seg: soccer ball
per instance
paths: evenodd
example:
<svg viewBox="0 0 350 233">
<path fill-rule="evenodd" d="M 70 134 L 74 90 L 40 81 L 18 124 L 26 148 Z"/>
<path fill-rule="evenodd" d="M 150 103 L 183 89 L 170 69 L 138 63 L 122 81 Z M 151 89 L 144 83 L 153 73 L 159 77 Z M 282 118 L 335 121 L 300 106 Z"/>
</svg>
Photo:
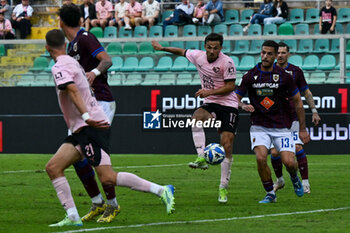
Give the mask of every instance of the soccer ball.
<svg viewBox="0 0 350 233">
<path fill-rule="evenodd" d="M 215 143 L 211 143 L 205 147 L 204 152 L 204 157 L 207 163 L 212 165 L 216 165 L 221 163 L 224 160 L 225 156 L 225 152 L 224 147 L 219 144 Z"/>
</svg>

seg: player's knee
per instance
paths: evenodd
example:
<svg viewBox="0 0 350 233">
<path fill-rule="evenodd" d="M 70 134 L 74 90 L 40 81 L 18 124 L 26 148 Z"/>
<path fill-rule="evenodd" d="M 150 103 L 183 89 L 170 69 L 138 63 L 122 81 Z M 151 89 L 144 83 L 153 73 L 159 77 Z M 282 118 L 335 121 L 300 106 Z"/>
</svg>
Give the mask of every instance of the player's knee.
<svg viewBox="0 0 350 233">
<path fill-rule="evenodd" d="M 61 172 L 58 166 L 54 163 L 49 161 L 46 165 L 45 169 L 49 177 L 53 179 L 53 178 L 57 177 L 60 172 Z"/>
<path fill-rule="evenodd" d="M 274 157 L 278 157 L 279 155 L 277 150 L 275 149 L 271 149 L 271 156 Z"/>
<path fill-rule="evenodd" d="M 298 152 L 303 149 L 303 146 L 299 144 L 297 144 L 295 145 L 296 151 L 297 152 Z"/>
<path fill-rule="evenodd" d="M 99 179 L 103 185 L 116 185 L 116 177 L 115 173 L 111 174 L 104 174 L 99 176 Z"/>
<path fill-rule="evenodd" d="M 267 160 L 266 156 L 260 155 L 262 154 L 257 154 L 256 156 L 256 160 L 258 164 L 267 164 Z"/>
</svg>

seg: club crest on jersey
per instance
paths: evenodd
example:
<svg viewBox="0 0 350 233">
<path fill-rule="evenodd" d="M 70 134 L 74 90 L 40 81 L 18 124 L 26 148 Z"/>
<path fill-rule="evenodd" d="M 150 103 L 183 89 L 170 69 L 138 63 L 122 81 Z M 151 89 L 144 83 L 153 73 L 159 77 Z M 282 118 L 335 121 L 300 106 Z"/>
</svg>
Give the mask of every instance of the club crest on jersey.
<svg viewBox="0 0 350 233">
<path fill-rule="evenodd" d="M 229 67 L 228 72 L 229 74 L 233 74 L 234 72 L 234 67 Z"/>
<path fill-rule="evenodd" d="M 276 82 L 280 81 L 279 80 L 279 75 L 277 74 L 273 74 L 273 80 Z"/>
<path fill-rule="evenodd" d="M 256 74 L 254 77 L 254 80 L 257 80 L 258 76 Z"/>
<path fill-rule="evenodd" d="M 216 73 L 219 73 L 220 72 L 220 68 L 218 67 L 213 67 L 213 71 Z"/>
<path fill-rule="evenodd" d="M 73 51 L 76 52 L 77 52 L 77 42 L 75 42 L 73 46 Z"/>
</svg>

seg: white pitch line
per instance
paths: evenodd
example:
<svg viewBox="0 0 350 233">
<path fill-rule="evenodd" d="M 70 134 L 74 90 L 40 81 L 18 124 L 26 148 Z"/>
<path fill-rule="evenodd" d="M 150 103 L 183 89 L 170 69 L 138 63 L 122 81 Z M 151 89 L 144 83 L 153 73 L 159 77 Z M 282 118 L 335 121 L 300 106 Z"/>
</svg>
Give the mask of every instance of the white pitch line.
<svg viewBox="0 0 350 233">
<path fill-rule="evenodd" d="M 132 166 L 116 166 L 112 168 L 117 169 L 124 169 L 141 168 L 149 168 L 166 167 L 170 167 L 183 166 L 188 164 L 162 164 L 160 165 L 150 165 Z M 25 173 L 41 173 L 46 171 L 44 170 L 18 170 L 16 171 L 4 171 L 0 172 L 0 174 L 8 174 Z M 74 169 L 67 169 L 64 171 L 74 171 Z"/>
<path fill-rule="evenodd" d="M 307 214 L 314 213 L 327 212 L 331 212 L 345 210 L 349 210 L 350 208 L 350 207 L 339 207 L 341 208 L 329 209 L 322 209 L 306 211 L 301 211 L 286 213 L 269 214 L 239 217 L 226 218 L 216 219 L 205 219 L 201 220 L 183 221 L 163 222 L 159 222 L 144 224 L 138 224 L 122 226 L 104 227 L 92 228 L 88 229 L 70 230 L 72 231 L 55 232 L 58 233 L 68 233 L 89 232 L 103 230 L 117 229 L 134 228 L 138 228 L 148 226 L 170 225 L 179 224 L 203 223 L 210 222 L 228 221 L 237 220 L 252 219 L 268 217 L 286 216 L 293 215 Z"/>
</svg>

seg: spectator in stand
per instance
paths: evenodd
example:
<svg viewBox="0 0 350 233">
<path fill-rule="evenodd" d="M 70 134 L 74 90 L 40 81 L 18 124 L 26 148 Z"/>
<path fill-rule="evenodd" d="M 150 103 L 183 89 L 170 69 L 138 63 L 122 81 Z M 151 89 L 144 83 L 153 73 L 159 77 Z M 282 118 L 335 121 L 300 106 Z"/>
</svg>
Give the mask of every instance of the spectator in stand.
<svg viewBox="0 0 350 233">
<path fill-rule="evenodd" d="M 288 14 L 288 7 L 287 3 L 282 0 L 275 0 L 272 11 L 272 17 L 269 17 L 264 19 L 264 23 L 265 25 L 270 24 L 279 24 L 283 23 L 287 20 Z"/>
<path fill-rule="evenodd" d="M 127 5 L 124 19 L 125 27 L 126 30 L 130 30 L 132 29 L 131 26 L 135 26 L 136 25 L 136 21 L 140 19 L 142 11 L 142 7 L 140 3 L 135 0 L 130 0 L 130 3 Z"/>
<path fill-rule="evenodd" d="M 85 27 L 85 30 L 88 31 L 90 30 L 91 22 L 92 20 L 96 19 L 96 14 L 95 5 L 90 2 L 90 0 L 84 0 L 84 2 L 81 6 L 80 4 L 81 17 L 81 26 Z"/>
<path fill-rule="evenodd" d="M 157 23 L 158 18 L 160 10 L 160 5 L 158 1 L 154 0 L 147 0 L 142 3 L 142 13 L 141 18 L 136 20 L 136 24 L 137 26 L 141 24 L 143 25 L 145 24 L 147 25 L 148 23 L 149 28 L 155 24 Z"/>
<path fill-rule="evenodd" d="M 204 15 L 205 9 L 205 5 L 203 0 L 198 0 L 198 2 L 196 6 L 195 7 L 192 20 L 194 24 L 197 24 L 198 22 L 202 22 L 202 19 Z"/>
<path fill-rule="evenodd" d="M 110 19 L 112 19 L 113 6 L 112 3 L 107 0 L 99 0 L 101 1 L 97 2 L 95 6 L 97 15 L 97 19 L 93 19 L 91 22 L 92 27 L 94 27 L 101 26 L 103 30 L 106 26 L 107 26 Z"/>
<path fill-rule="evenodd" d="M 330 33 L 331 34 L 335 34 L 335 28 L 337 17 L 337 13 L 336 9 L 332 6 L 332 0 L 326 0 L 325 2 L 326 6 L 325 6 L 320 10 L 319 17 L 320 15 L 319 24 L 319 29 L 322 35 L 323 34 L 327 34 L 328 30 Z"/>
<path fill-rule="evenodd" d="M 188 24 L 192 23 L 192 17 L 194 10 L 194 5 L 188 0 L 182 0 L 182 3 L 175 8 L 174 13 L 167 18 L 163 21 L 163 32 L 165 32 L 165 30 L 166 26 L 174 24 L 176 25 L 183 24 Z"/>
<path fill-rule="evenodd" d="M 224 21 L 223 6 L 222 1 L 220 0 L 211 0 L 205 7 L 205 12 L 203 18 L 203 24 L 206 25 L 213 25 L 218 24 Z"/>
<path fill-rule="evenodd" d="M 115 15 L 114 19 L 109 22 L 109 26 L 113 26 L 118 25 L 120 29 L 120 27 L 124 26 L 124 18 L 126 10 L 126 8 L 128 4 L 125 0 L 120 0 L 115 6 Z"/>
<path fill-rule="evenodd" d="M 0 13 L 4 13 L 5 20 L 6 19 L 11 20 L 11 7 L 8 3 L 7 0 L 0 0 Z"/>
<path fill-rule="evenodd" d="M 272 16 L 272 12 L 273 6 L 272 0 L 264 0 L 264 3 L 260 5 L 259 13 L 257 13 L 253 14 L 249 23 L 243 30 L 244 32 L 248 31 L 249 28 L 251 24 L 262 24 L 264 21 L 264 19 Z"/>
<path fill-rule="evenodd" d="M 0 12 L 0 39 L 15 39 L 15 37 L 13 33 L 12 26 L 10 20 L 6 19 L 3 12 Z"/>
<path fill-rule="evenodd" d="M 14 9 L 12 13 L 12 19 L 11 21 L 12 27 L 20 32 L 20 37 L 21 39 L 25 39 L 27 35 L 31 34 L 31 26 L 30 19 L 32 15 L 34 10 L 33 9 L 29 4 L 29 0 L 22 0 L 22 3 L 17 5 Z"/>
</svg>

